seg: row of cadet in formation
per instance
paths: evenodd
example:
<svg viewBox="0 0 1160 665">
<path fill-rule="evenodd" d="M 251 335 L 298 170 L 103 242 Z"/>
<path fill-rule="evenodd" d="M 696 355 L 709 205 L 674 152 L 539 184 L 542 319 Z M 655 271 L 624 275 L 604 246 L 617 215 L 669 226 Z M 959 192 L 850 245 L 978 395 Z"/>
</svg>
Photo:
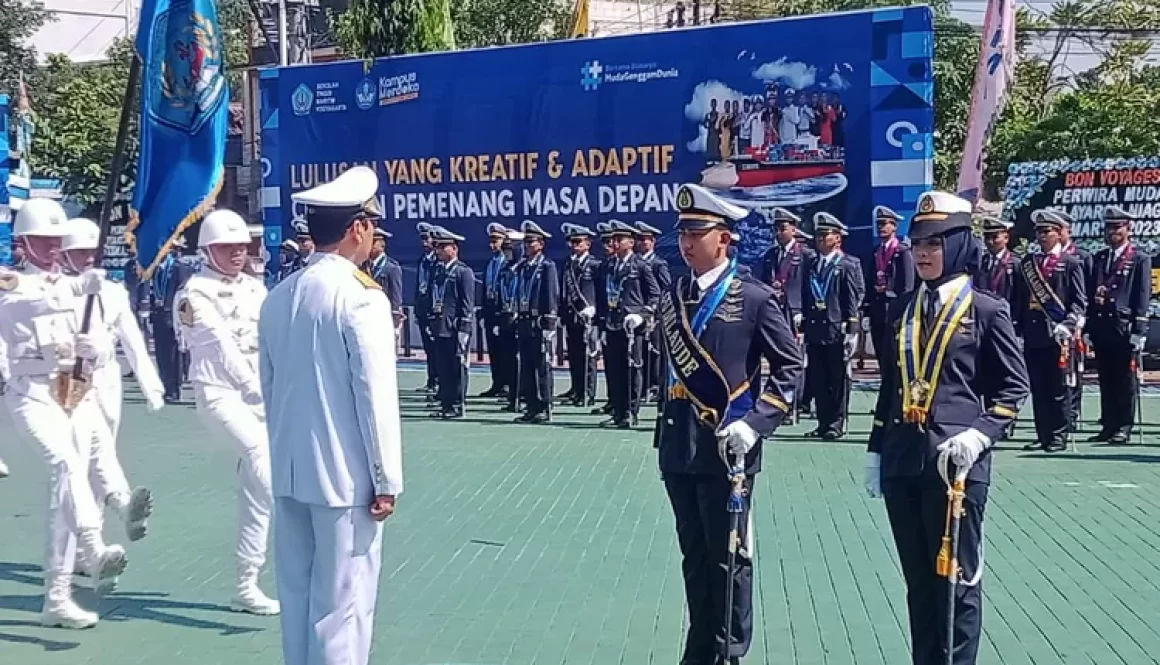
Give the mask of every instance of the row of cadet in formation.
<svg viewBox="0 0 1160 665">
<path fill-rule="evenodd" d="M 607 376 L 608 400 L 592 411 L 610 416 L 602 425 L 627 428 L 637 424 L 642 403 L 655 403 L 671 383 L 664 361 L 656 313 L 658 298 L 672 283 L 669 264 L 653 250 L 661 230 L 640 221 L 631 225 L 613 219 L 592 230 L 572 223 L 561 226 L 572 255 L 559 270 L 543 253 L 550 235 L 530 220 L 516 230 L 494 222 L 486 228 L 493 256 L 482 275 L 481 317 L 490 358 L 490 386 L 479 395 L 504 399 L 506 411 L 524 412 L 516 421 L 536 423 L 550 421 L 553 400 L 550 369 L 557 334 L 562 334 L 571 387 L 555 400 L 575 406 L 595 407 L 597 364 L 602 359 Z M 1135 421 L 1138 358 L 1147 337 L 1151 258 L 1131 243 L 1131 215 L 1114 205 L 1105 210 L 1106 248 L 1093 255 L 1070 240 L 1071 219 L 1065 212 L 1048 209 L 1033 212 L 1037 240 L 1024 258 L 1011 252 L 1011 223 L 990 216 L 977 220 L 986 247 L 971 270 L 976 287 L 1009 302 L 1033 375 L 1035 440 L 1027 448 L 1058 452 L 1079 427 L 1084 359 L 1097 357 L 1100 394 L 1100 428 L 1091 441 L 1122 443 L 1130 441 Z M 762 260 L 757 277 L 771 287 L 808 360 L 794 400 L 794 417 L 816 405 L 817 427 L 808 436 L 831 440 L 845 436 L 854 356 L 862 336 L 879 356 L 890 334 L 886 324 L 890 308 L 916 287 L 916 271 L 909 240 L 898 237 L 899 213 L 880 205 L 873 210 L 880 243 L 865 263 L 841 250 L 848 228 L 828 212 L 814 215 L 812 236 L 800 229 L 801 218 L 785 208 L 774 209 L 775 241 Z M 468 349 L 476 315 L 476 276 L 457 256 L 463 236 L 422 222 L 417 227 L 426 251 L 418 266 L 414 309 L 427 361 L 427 390 L 440 418 L 462 418 L 467 390 Z M 392 299 L 396 325 L 402 323 L 401 268 L 382 251 L 389 233 L 379 230 L 383 243 L 367 268 Z M 603 258 L 593 256 L 592 246 L 598 237 L 603 244 Z M 517 258 L 513 244 L 522 243 L 522 258 Z"/>
</svg>

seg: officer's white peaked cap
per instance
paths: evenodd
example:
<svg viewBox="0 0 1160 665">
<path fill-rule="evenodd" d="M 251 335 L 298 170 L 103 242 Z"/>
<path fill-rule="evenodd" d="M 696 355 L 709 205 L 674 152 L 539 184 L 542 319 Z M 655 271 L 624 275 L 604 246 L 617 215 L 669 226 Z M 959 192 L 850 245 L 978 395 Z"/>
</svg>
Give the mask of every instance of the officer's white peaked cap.
<svg viewBox="0 0 1160 665">
<path fill-rule="evenodd" d="M 378 238 L 384 238 L 384 239 L 393 237 L 393 234 L 386 230 L 380 227 L 376 227 L 374 231 L 373 235 Z"/>
<path fill-rule="evenodd" d="M 49 237 L 64 237 L 68 232 L 68 218 L 61 205 L 56 201 L 50 199 L 34 198 L 25 202 L 17 213 L 14 221 L 12 233 L 14 237 L 28 236 Z"/>
<path fill-rule="evenodd" d="M 80 250 L 95 250 L 99 247 L 100 227 L 90 219 L 82 218 L 76 218 L 67 221 L 68 232 L 63 238 L 60 251 Z"/>
<path fill-rule="evenodd" d="M 611 237 L 611 227 L 609 223 L 605 222 L 600 222 L 596 224 L 597 232 L 602 236 L 607 237 Z"/>
<path fill-rule="evenodd" d="M 627 235 L 632 236 L 636 235 L 636 228 L 630 224 L 617 220 L 610 220 L 608 225 L 609 229 L 609 234 L 616 236 L 621 235 Z"/>
<path fill-rule="evenodd" d="M 1065 228 L 1070 227 L 1073 221 L 1070 215 L 1062 211 L 1050 209 L 1040 209 L 1032 212 L 1031 219 L 1035 226 L 1040 227 L 1044 227 Z"/>
<path fill-rule="evenodd" d="M 1014 226 L 1013 222 L 1005 221 L 999 218 L 991 216 L 981 216 L 980 221 L 983 233 L 993 233 L 997 232 L 1008 231 Z"/>
<path fill-rule="evenodd" d="M 971 228 L 973 224 L 972 216 L 973 206 L 969 201 L 950 193 L 939 191 L 929 191 L 920 195 L 908 234 L 914 240 L 943 235 L 951 231 L 963 228 Z"/>
<path fill-rule="evenodd" d="M 489 238 L 507 238 L 509 230 L 506 226 L 497 222 L 492 222 L 487 225 L 486 230 Z"/>
<path fill-rule="evenodd" d="M 378 204 L 377 194 L 379 182 L 375 171 L 365 166 L 356 166 L 344 172 L 332 181 L 292 195 L 293 201 L 317 208 L 353 208 L 374 217 L 382 217 L 382 211 Z"/>
<path fill-rule="evenodd" d="M 734 223 L 748 216 L 749 210 L 728 202 L 704 187 L 696 184 L 685 184 L 677 191 L 678 228 L 695 229 L 707 229 L 719 226 L 731 228 Z"/>
<path fill-rule="evenodd" d="M 634 226 L 638 235 L 643 236 L 659 236 L 663 233 L 658 229 L 650 225 L 643 221 L 637 221 Z"/>
<path fill-rule="evenodd" d="M 524 234 L 525 239 L 536 238 L 546 239 L 551 237 L 551 235 L 545 231 L 535 222 L 531 220 L 526 220 L 521 224 L 520 231 Z"/>
<path fill-rule="evenodd" d="M 1106 223 L 1116 224 L 1130 221 L 1134 219 L 1134 216 L 1122 208 L 1115 205 L 1111 205 L 1104 208 L 1103 213 L 1103 218 Z"/>
<path fill-rule="evenodd" d="M 282 242 L 281 248 L 288 249 L 296 252 L 299 251 L 299 245 L 294 240 L 288 239 Z"/>
<path fill-rule="evenodd" d="M 596 234 L 590 229 L 581 225 L 573 223 L 565 223 L 561 225 L 561 233 L 566 237 L 570 239 L 589 237 L 594 237 Z"/>
<path fill-rule="evenodd" d="M 874 216 L 877 221 L 889 221 L 896 222 L 902 219 L 902 216 L 892 209 L 886 206 L 879 205 L 874 207 Z"/>
<path fill-rule="evenodd" d="M 432 226 L 429 232 L 431 242 L 435 244 L 445 244 L 456 243 L 466 240 L 463 236 L 456 234 L 441 226 Z"/>
<path fill-rule="evenodd" d="M 201 222 L 198 239 L 198 247 L 205 247 L 222 244 L 249 244 L 251 240 L 250 233 L 242 217 L 232 210 L 224 209 L 211 211 Z"/>
<path fill-rule="evenodd" d="M 797 225 L 801 223 L 801 217 L 784 208 L 780 207 L 775 207 L 772 211 L 772 219 L 775 225 L 781 222 L 788 222 Z"/>
<path fill-rule="evenodd" d="M 813 220 L 815 232 L 824 231 L 835 231 L 844 236 L 848 236 L 848 227 L 840 220 L 832 214 L 825 212 L 819 212 L 814 215 Z"/>
</svg>

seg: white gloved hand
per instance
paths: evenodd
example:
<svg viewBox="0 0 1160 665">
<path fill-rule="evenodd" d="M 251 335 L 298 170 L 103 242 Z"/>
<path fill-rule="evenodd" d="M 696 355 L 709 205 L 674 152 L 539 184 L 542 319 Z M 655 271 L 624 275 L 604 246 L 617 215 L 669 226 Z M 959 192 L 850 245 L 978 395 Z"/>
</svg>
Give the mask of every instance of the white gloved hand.
<svg viewBox="0 0 1160 665">
<path fill-rule="evenodd" d="M 754 447 L 760 436 L 756 431 L 743 420 L 737 420 L 729 425 L 717 434 L 719 454 L 727 466 L 731 467 L 733 457 L 744 456 Z"/>
<path fill-rule="evenodd" d="M 152 413 L 161 410 L 164 405 L 164 400 L 163 393 L 159 392 L 146 392 L 145 397 L 148 411 Z"/>
<path fill-rule="evenodd" d="M 500 332 L 500 327 L 495 325 L 492 329 L 492 334 L 495 336 L 499 336 Z"/>
<path fill-rule="evenodd" d="M 78 333 L 75 338 L 74 350 L 77 357 L 92 363 L 95 369 L 102 367 L 110 361 L 115 353 L 111 340 L 99 334 Z"/>
<path fill-rule="evenodd" d="M 958 468 L 963 469 L 971 467 L 986 448 L 991 445 L 990 439 L 976 429 L 971 428 L 953 436 L 941 443 L 936 450 L 940 452 L 949 452 L 952 460 Z"/>
<path fill-rule="evenodd" d="M 1132 347 L 1134 352 L 1139 353 L 1144 349 L 1146 339 L 1141 335 L 1132 334 L 1130 338 L 1130 343 Z"/>
<path fill-rule="evenodd" d="M 844 341 L 844 345 L 845 355 L 847 359 L 852 358 L 852 357 L 857 347 L 858 334 L 854 333 L 845 334 Z"/>
<path fill-rule="evenodd" d="M 1062 324 L 1056 324 L 1052 332 L 1054 339 L 1061 344 L 1071 340 L 1072 338 L 1072 332 L 1067 327 Z"/>
<path fill-rule="evenodd" d="M 881 498 L 882 494 L 881 483 L 881 454 L 868 451 L 866 459 L 865 472 L 865 488 L 868 496 L 873 499 Z"/>
<path fill-rule="evenodd" d="M 863 317 L 861 320 L 861 331 L 870 331 L 870 321 L 869 317 Z"/>
<path fill-rule="evenodd" d="M 800 329 L 802 322 L 803 318 L 801 312 L 793 314 L 793 324 L 795 328 Z"/>
<path fill-rule="evenodd" d="M 643 324 L 643 318 L 638 314 L 628 314 L 625 318 L 625 326 L 629 331 L 634 330 Z"/>
<path fill-rule="evenodd" d="M 1088 349 L 1092 349 L 1092 345 L 1090 337 L 1087 333 L 1084 333 L 1082 337 L 1084 344 Z"/>
<path fill-rule="evenodd" d="M 95 268 L 91 268 L 82 273 L 79 278 L 81 291 L 83 295 L 96 295 L 100 293 L 105 280 L 106 273 L 103 269 Z"/>
<path fill-rule="evenodd" d="M 591 320 L 595 315 L 595 311 L 596 311 L 594 306 L 588 306 L 580 311 L 580 316 L 587 320 Z"/>
</svg>

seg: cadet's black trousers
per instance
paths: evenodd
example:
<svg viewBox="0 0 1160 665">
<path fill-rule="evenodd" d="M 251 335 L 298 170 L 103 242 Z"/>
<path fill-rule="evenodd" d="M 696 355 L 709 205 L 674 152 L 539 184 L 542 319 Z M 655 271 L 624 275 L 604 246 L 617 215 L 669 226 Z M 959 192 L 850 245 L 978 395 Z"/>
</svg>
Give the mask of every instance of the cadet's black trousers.
<svg viewBox="0 0 1160 665">
<path fill-rule="evenodd" d="M 490 316 L 485 323 L 485 330 L 487 349 L 490 362 L 489 369 L 491 384 L 488 390 L 497 390 L 505 388 L 505 381 L 506 377 L 500 337 L 502 331 L 494 320 Z"/>
<path fill-rule="evenodd" d="M 566 347 L 571 383 L 570 391 L 573 399 L 589 401 L 595 399 L 597 371 L 596 356 L 588 354 L 587 337 L 587 326 L 571 323 L 566 326 Z"/>
<path fill-rule="evenodd" d="M 945 661 L 945 632 L 949 579 L 937 575 L 936 563 L 946 525 L 946 486 L 930 469 L 931 476 L 885 479 L 882 486 L 886 507 L 906 586 L 913 665 L 943 665 Z M 958 561 L 963 571 L 956 589 L 953 661 L 954 665 L 975 665 L 982 625 L 982 528 L 988 489 L 987 484 L 967 482 L 957 551 Z"/>
<path fill-rule="evenodd" d="M 831 432 L 841 432 L 845 430 L 847 395 L 850 388 L 846 371 L 845 349 L 843 343 L 839 342 L 834 344 L 807 344 L 809 382 L 810 390 L 816 403 L 816 413 L 819 433 Z"/>
<path fill-rule="evenodd" d="M 492 361 L 497 367 L 498 374 L 494 385 L 507 390 L 509 394 L 509 401 L 518 400 L 518 396 L 511 396 L 516 392 L 518 383 L 518 351 L 515 328 L 512 324 L 500 324 L 499 333 L 495 338 L 495 350 L 492 354 Z"/>
<path fill-rule="evenodd" d="M 658 325 L 646 337 L 646 351 L 643 358 L 644 362 L 642 397 L 647 395 L 650 390 L 655 389 L 659 390 L 662 386 L 666 386 L 666 378 L 664 374 L 666 367 L 662 351 L 661 331 Z"/>
<path fill-rule="evenodd" d="M 463 408 L 467 391 L 468 375 L 467 358 L 458 353 L 458 341 L 456 337 L 441 337 L 432 339 L 432 346 L 435 352 L 438 385 L 437 390 L 437 396 L 443 411 L 452 411 L 461 412 Z"/>
<path fill-rule="evenodd" d="M 154 349 L 157 361 L 158 371 L 164 387 L 165 397 L 172 399 L 180 399 L 183 369 L 181 356 L 171 315 L 165 309 L 152 309 L 151 314 L 151 324 L 153 328 Z"/>
<path fill-rule="evenodd" d="M 521 324 L 518 333 L 519 359 L 519 380 L 527 413 L 536 414 L 548 412 L 552 396 L 552 382 L 551 369 L 548 365 L 548 359 L 544 351 L 544 332 L 531 324 Z"/>
<path fill-rule="evenodd" d="M 422 346 L 426 357 L 427 385 L 428 388 L 435 388 L 437 383 L 439 374 L 438 367 L 439 362 L 435 357 L 438 353 L 434 340 L 429 331 L 429 324 L 422 319 L 419 327 Z"/>
<path fill-rule="evenodd" d="M 623 420 L 639 414 L 642 379 L 642 363 L 644 336 L 642 332 L 628 332 L 624 329 L 607 331 L 605 353 L 605 371 L 613 418 Z"/>
<path fill-rule="evenodd" d="M 1041 445 L 1065 441 L 1069 426 L 1068 410 L 1069 400 L 1068 390 L 1065 384 L 1065 375 L 1070 370 L 1059 368 L 1060 352 L 1060 345 L 1053 343 L 1046 347 L 1025 348 L 1025 356 L 1030 382 L 1037 439 Z"/>
<path fill-rule="evenodd" d="M 747 499 L 741 518 L 741 543 L 734 566 L 732 624 L 728 653 L 724 653 L 725 641 L 724 626 L 730 517 L 727 508 L 731 487 L 722 467 L 721 475 L 664 474 L 664 482 L 675 517 L 678 543 L 682 554 L 682 566 L 689 617 L 689 626 L 682 663 L 689 665 L 713 665 L 718 655 L 742 658 L 749 650 L 753 628 L 752 601 L 753 560 L 749 524 L 750 505 Z M 748 496 L 752 497 L 753 477 L 747 477 L 745 484 Z"/>
<path fill-rule="evenodd" d="M 1119 432 L 1131 434 L 1134 428 L 1136 413 L 1136 376 L 1131 370 L 1131 362 L 1134 352 L 1127 338 L 1119 339 L 1113 337 L 1107 340 L 1093 337 L 1093 348 L 1098 364 L 1098 375 L 1100 390 L 1100 409 L 1102 430 L 1113 434 Z"/>
</svg>

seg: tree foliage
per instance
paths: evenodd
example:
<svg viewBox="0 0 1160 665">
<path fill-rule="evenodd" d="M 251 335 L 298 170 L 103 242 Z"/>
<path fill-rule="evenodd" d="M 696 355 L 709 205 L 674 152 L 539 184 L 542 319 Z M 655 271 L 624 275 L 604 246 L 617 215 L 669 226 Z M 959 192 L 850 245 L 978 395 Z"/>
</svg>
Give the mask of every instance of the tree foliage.
<svg viewBox="0 0 1160 665">
<path fill-rule="evenodd" d="M 0 0 L 0 94 L 16 95 L 21 74 L 30 84 L 36 75 L 36 52 L 28 43 L 41 27 L 54 19 L 39 0 Z"/>
<path fill-rule="evenodd" d="M 568 30 L 572 7 L 571 3 L 564 0 L 453 0 L 451 6 L 457 45 L 462 48 L 469 48 L 538 42 L 565 37 Z"/>
<path fill-rule="evenodd" d="M 455 40 L 449 0 L 352 0 L 347 11 L 332 20 L 332 30 L 344 53 L 352 57 L 368 60 L 377 57 L 455 49 Z"/>
</svg>

